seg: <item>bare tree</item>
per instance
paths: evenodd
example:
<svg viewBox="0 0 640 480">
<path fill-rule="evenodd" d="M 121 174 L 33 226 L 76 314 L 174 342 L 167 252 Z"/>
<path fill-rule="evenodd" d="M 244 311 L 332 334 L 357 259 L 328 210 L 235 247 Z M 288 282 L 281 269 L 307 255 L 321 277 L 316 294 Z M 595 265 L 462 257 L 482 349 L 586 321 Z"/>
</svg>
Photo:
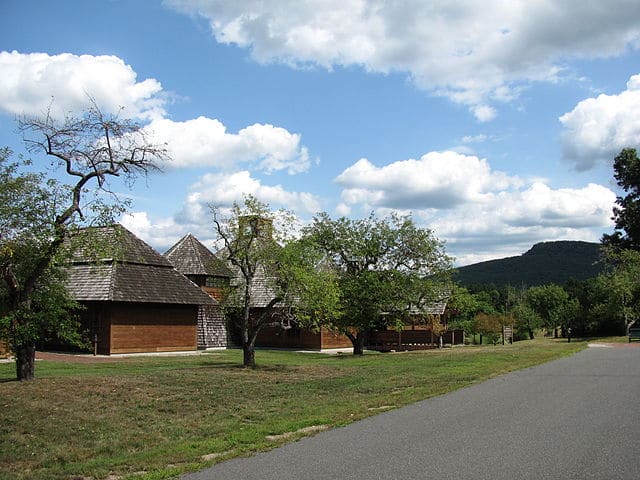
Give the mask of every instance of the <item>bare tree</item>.
<svg viewBox="0 0 640 480">
<path fill-rule="evenodd" d="M 21 117 L 17 122 L 28 151 L 34 155 L 44 155 L 50 159 L 53 170 L 40 174 L 41 183 L 37 195 L 46 199 L 47 211 L 42 211 L 37 223 L 28 218 L 5 231 L 0 239 L 0 251 L 14 253 L 0 256 L 0 269 L 5 294 L 3 318 L 8 320 L 7 337 L 16 357 L 17 379 L 30 380 L 34 378 L 35 347 L 45 322 L 33 301 L 39 290 L 45 288 L 53 269 L 64 270 L 54 262 L 68 234 L 79 223 L 104 223 L 112 220 L 126 209 L 128 202 L 118 197 L 111 184 L 117 177 L 130 187 L 136 179 L 159 169 L 159 162 L 169 159 L 165 145 L 157 145 L 149 141 L 140 125 L 130 120 L 104 114 L 93 101 L 91 107 L 79 115 L 70 115 L 60 120 L 48 114 L 41 117 Z M 71 184 L 62 185 L 53 178 L 61 169 Z M 29 255 L 15 255 L 19 248 L 30 244 Z M 22 195 L 30 195 L 30 190 L 24 190 Z"/>
</svg>

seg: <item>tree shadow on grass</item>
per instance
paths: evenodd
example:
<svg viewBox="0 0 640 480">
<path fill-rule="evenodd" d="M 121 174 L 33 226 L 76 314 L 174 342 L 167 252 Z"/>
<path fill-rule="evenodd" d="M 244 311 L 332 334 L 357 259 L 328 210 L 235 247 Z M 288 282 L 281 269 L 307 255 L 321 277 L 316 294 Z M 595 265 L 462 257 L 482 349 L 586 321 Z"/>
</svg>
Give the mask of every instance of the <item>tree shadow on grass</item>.
<svg viewBox="0 0 640 480">
<path fill-rule="evenodd" d="M 278 373 L 297 371 L 300 367 L 296 365 L 277 364 L 273 365 L 261 365 L 259 364 L 254 367 L 246 367 L 240 363 L 236 362 L 228 362 L 223 362 L 207 363 L 197 366 L 201 369 L 228 370 L 236 372 L 243 371 L 249 372 Z"/>
</svg>

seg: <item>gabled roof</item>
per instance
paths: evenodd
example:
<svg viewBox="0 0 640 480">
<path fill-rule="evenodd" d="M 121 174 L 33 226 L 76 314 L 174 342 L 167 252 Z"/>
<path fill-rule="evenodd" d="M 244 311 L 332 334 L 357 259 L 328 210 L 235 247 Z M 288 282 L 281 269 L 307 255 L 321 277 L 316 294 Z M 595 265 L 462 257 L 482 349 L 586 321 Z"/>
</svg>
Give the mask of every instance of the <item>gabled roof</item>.
<svg viewBox="0 0 640 480">
<path fill-rule="evenodd" d="M 447 299 L 441 300 L 432 302 L 425 305 L 421 308 L 415 306 L 410 309 L 409 313 L 413 315 L 419 315 L 423 314 L 432 315 L 441 315 L 445 312 L 447 305 Z"/>
<path fill-rule="evenodd" d="M 81 231 L 79 235 L 95 236 L 90 238 L 98 244 L 99 254 L 89 251 L 87 247 L 76 248 L 68 273 L 67 285 L 70 293 L 77 301 L 109 301 L 198 305 L 217 303 L 213 299 L 183 275 L 173 268 L 169 261 L 132 233 L 120 225 Z"/>
<path fill-rule="evenodd" d="M 181 273 L 185 275 L 202 275 L 232 278 L 233 274 L 226 266 L 224 261 L 217 257 L 204 245 L 195 237 L 190 232 L 164 253 L 164 257 Z"/>
</svg>

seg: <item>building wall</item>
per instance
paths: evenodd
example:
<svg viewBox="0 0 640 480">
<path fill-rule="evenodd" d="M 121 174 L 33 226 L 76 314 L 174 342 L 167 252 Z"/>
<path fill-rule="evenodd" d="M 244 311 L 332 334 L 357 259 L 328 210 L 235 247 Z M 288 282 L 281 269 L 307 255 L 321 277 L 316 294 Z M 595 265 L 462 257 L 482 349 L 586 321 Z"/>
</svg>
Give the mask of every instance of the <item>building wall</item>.
<svg viewBox="0 0 640 480">
<path fill-rule="evenodd" d="M 83 307 L 78 313 L 82 331 L 86 332 L 90 344 L 89 351 L 102 355 L 108 355 L 110 352 L 110 305 L 106 302 L 82 302 Z M 65 346 L 55 347 L 58 348 L 69 349 L 73 350 L 72 347 Z"/>
<path fill-rule="evenodd" d="M 198 305 L 146 304 L 124 303 L 114 303 L 110 309 L 110 334 L 109 339 L 110 353 L 129 353 L 175 351 L 197 350 L 197 331 Z"/>
<path fill-rule="evenodd" d="M 353 345 L 350 339 L 346 335 L 333 332 L 324 328 L 322 328 L 320 332 L 322 337 L 321 342 L 321 349 L 345 348 L 352 347 Z"/>
<path fill-rule="evenodd" d="M 256 346 L 261 347 L 286 348 L 311 349 L 319 350 L 321 347 L 321 337 L 319 333 L 315 333 L 309 330 L 295 327 L 286 329 L 276 326 L 265 326 L 259 333 L 256 340 Z"/>
<path fill-rule="evenodd" d="M 207 305 L 200 305 L 198 312 L 198 324 L 197 345 L 199 349 L 227 347 L 229 344 L 227 329 L 227 321 L 219 306 Z"/>
<path fill-rule="evenodd" d="M 346 336 L 334 333 L 328 330 L 323 328 L 318 332 L 303 328 L 294 327 L 287 329 L 276 327 L 267 326 L 262 329 L 258 335 L 256 342 L 256 346 L 263 347 L 286 348 L 311 349 L 315 350 L 352 347 L 352 343 Z"/>
</svg>

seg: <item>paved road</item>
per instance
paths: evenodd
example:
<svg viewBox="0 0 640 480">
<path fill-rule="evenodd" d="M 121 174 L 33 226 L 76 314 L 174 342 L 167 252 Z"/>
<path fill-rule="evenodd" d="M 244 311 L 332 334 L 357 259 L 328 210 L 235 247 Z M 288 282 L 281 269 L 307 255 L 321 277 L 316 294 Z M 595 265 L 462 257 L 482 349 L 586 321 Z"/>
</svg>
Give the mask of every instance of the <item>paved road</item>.
<svg viewBox="0 0 640 480">
<path fill-rule="evenodd" d="M 198 473 L 184 476 L 183 480 L 241 479 L 245 480 L 386 479 L 607 479 L 640 479 L 640 348 L 590 348 L 571 357 L 499 377 L 471 387 L 360 421 L 347 427 L 328 431 L 250 458 L 230 460 Z"/>
</svg>

